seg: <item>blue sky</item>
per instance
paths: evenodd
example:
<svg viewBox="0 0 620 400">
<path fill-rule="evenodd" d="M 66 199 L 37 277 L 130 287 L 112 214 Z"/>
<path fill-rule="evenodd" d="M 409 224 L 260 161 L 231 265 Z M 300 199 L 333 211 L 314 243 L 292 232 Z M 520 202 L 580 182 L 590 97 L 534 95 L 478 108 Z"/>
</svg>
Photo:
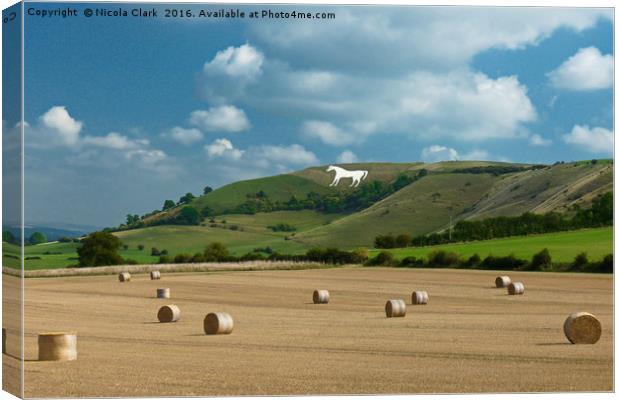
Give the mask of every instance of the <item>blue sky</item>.
<svg viewBox="0 0 620 400">
<path fill-rule="evenodd" d="M 33 223 L 76 223 L 106 226 L 119 224 L 127 212 L 142 214 L 161 207 L 164 199 L 176 199 L 185 192 L 200 193 L 205 185 L 217 186 L 241 179 L 271 175 L 319 164 L 372 161 L 405 162 L 474 159 L 551 163 L 556 161 L 610 157 L 612 150 L 613 23 L 611 9 L 412 7 L 332 7 L 336 20 L 190 20 L 111 18 L 26 18 L 26 220 Z M 271 9 L 327 11 L 327 7 L 271 5 Z M 26 7 L 54 9 L 62 4 L 27 3 Z M 261 10 L 263 6 L 244 6 L 244 11 Z M 130 5 L 108 7 L 132 9 Z"/>
</svg>

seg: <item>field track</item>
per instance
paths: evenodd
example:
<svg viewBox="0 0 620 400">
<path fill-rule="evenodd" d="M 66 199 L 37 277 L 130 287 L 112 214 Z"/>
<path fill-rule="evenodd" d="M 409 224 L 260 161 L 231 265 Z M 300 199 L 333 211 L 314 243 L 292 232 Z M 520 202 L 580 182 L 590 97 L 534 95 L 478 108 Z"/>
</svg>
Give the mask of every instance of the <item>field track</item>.
<svg viewBox="0 0 620 400">
<path fill-rule="evenodd" d="M 507 296 L 504 289 L 494 289 L 495 271 L 425 270 L 353 267 L 323 270 L 271 271 L 163 274 L 161 281 L 150 281 L 147 275 L 134 275 L 130 283 L 119 283 L 115 276 L 64 277 L 26 280 L 25 393 L 26 397 L 224 395 L 461 392 L 613 391 L 612 317 L 613 285 L 612 275 L 519 272 L 508 275 L 525 283 L 525 296 Z M 37 358 L 36 333 L 47 331 L 77 331 L 79 360 L 63 363 L 30 361 Z M 590 311 L 599 317 L 604 331 L 600 341 L 594 345 L 570 345 L 561 331 L 565 318 L 573 311 Z M 234 317 L 236 327 L 231 335 L 205 336 L 202 329 L 203 316 L 212 311 L 226 311 Z M 182 308 L 180 322 L 162 325 L 155 321 L 159 306 L 172 303 Z M 408 305 L 406 318 L 386 318 L 383 309 L 386 299 L 403 298 Z M 412 290 L 427 290 L 430 298 L 427 306 L 410 306 Z M 312 305 L 312 290 L 329 289 L 330 304 Z M 169 287 L 173 297 L 168 300 L 154 299 L 156 287 Z M 9 328 L 8 354 L 18 351 L 16 338 Z M 4 275 L 5 294 L 12 292 L 15 278 Z M 16 359 L 4 354 L 5 371 L 10 370 Z"/>
</svg>

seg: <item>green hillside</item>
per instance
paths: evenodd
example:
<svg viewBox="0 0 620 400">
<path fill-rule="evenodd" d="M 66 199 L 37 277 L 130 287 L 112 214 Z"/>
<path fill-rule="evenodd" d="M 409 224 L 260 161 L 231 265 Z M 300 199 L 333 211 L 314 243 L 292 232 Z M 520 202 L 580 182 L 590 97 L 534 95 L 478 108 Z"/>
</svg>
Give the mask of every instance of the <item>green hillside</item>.
<svg viewBox="0 0 620 400">
<path fill-rule="evenodd" d="M 445 230 L 451 221 L 482 219 L 495 216 L 513 216 L 528 212 L 544 213 L 549 211 L 568 212 L 575 206 L 588 207 L 595 197 L 613 190 L 613 165 L 610 161 L 559 163 L 548 166 L 476 161 L 457 161 L 430 164 L 418 163 L 369 163 L 344 165 L 348 170 L 365 169 L 370 173 L 359 189 L 349 188 L 350 180 L 345 180 L 337 187 L 329 187 L 334 175 L 325 171 L 327 166 L 314 167 L 288 174 L 236 182 L 217 189 L 207 195 L 197 197 L 189 205 L 199 210 L 208 206 L 217 215 L 203 220 L 199 226 L 160 224 L 185 206 L 185 203 L 145 218 L 140 222 L 151 226 L 114 233 L 129 247 L 121 252 L 121 256 L 143 262 L 155 262 L 159 258 L 150 255 L 151 247 L 168 250 L 170 255 L 201 252 L 206 244 L 216 241 L 225 243 L 234 255 L 242 255 L 255 249 L 268 247 L 277 252 L 290 254 L 301 253 L 312 247 L 337 247 L 345 250 L 360 247 L 372 248 L 376 235 L 406 233 L 413 236 Z M 390 188 L 402 175 L 410 178 L 405 186 L 383 192 L 369 203 L 363 203 L 366 208 L 344 207 L 335 212 L 301 209 L 250 214 L 227 214 L 261 192 L 272 202 L 287 202 L 290 198 L 305 199 L 310 192 L 342 202 L 372 187 Z M 51 243 L 26 248 L 26 268 L 53 268 L 77 263 L 76 243 Z M 4 265 L 18 265 L 9 245 L 5 245 Z M 288 232 L 270 229 L 277 224 L 289 227 Z M 475 249 L 473 242 L 462 246 Z M 605 237 L 605 247 L 612 240 Z M 137 245 L 143 245 L 146 249 L 138 250 Z M 406 248 L 405 252 L 418 250 Z"/>
<path fill-rule="evenodd" d="M 473 242 L 423 247 L 412 247 L 388 250 L 399 260 L 409 256 L 425 257 L 433 251 L 440 250 L 456 253 L 463 258 L 467 258 L 477 253 L 483 258 L 489 255 L 502 256 L 513 254 L 518 258 L 530 260 L 533 255 L 546 247 L 549 251 L 554 262 L 572 262 L 576 255 L 585 251 L 591 261 L 600 261 L 604 256 L 613 252 L 613 227 L 602 228 L 519 237 L 514 237 Z M 371 250 L 372 257 L 380 250 Z"/>
</svg>

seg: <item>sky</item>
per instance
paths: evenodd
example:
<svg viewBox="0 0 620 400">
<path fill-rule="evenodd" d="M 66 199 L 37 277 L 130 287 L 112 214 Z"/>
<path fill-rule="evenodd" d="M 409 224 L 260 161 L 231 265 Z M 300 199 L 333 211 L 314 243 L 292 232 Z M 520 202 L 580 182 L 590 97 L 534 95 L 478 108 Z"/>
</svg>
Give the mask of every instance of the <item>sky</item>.
<svg viewBox="0 0 620 400">
<path fill-rule="evenodd" d="M 455 160 L 489 160 L 535 163 L 611 157 L 613 149 L 613 15 L 610 9 L 441 7 L 269 6 L 275 11 L 335 12 L 335 20 L 161 18 L 165 4 L 157 6 L 160 18 L 82 17 L 85 6 L 71 4 L 81 15 L 74 18 L 25 17 L 26 222 L 51 225 L 65 223 L 104 226 L 119 225 L 127 213 L 143 214 L 162 207 L 164 199 L 176 200 L 187 191 L 199 195 L 205 185 L 216 187 L 239 180 L 272 175 L 317 165 L 375 161 L 400 162 Z M 62 4 L 26 3 L 26 8 L 48 9 L 63 8 Z M 192 6 L 184 8 L 216 10 L 224 6 Z M 243 6 L 242 11 L 262 10 L 266 6 Z M 133 5 L 114 5 L 107 8 L 132 10 Z M 15 125 L 3 120 L 5 130 Z"/>
</svg>

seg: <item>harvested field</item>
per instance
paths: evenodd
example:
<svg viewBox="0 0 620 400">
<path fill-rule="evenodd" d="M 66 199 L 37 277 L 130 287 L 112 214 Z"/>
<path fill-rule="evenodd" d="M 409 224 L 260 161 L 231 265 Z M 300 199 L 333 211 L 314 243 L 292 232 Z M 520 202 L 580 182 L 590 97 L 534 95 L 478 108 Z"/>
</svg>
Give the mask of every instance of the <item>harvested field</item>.
<svg viewBox="0 0 620 400">
<path fill-rule="evenodd" d="M 493 284 L 498 271 L 428 270 L 347 267 L 337 269 L 166 274 L 166 286 L 170 287 L 184 316 L 175 324 L 158 324 L 156 312 L 165 303 L 152 297 L 158 282 L 152 282 L 148 274 L 133 274 L 130 283 L 120 284 L 115 275 L 26 279 L 25 358 L 33 361 L 37 356 L 37 333 L 45 331 L 75 331 L 78 335 L 78 360 L 69 362 L 25 362 L 25 396 L 30 397 L 55 397 L 217 395 L 462 392 L 612 391 L 613 387 L 612 275 L 516 272 L 510 276 L 528 286 L 524 296 L 511 296 Z M 596 315 L 602 323 L 602 337 L 596 345 L 571 345 L 562 333 L 566 316 L 576 311 L 587 311 Z M 433 301 L 424 307 L 410 307 L 405 318 L 385 318 L 385 299 L 407 298 L 419 286 L 432 293 Z M 209 312 L 225 312 L 233 315 L 235 328 L 231 335 L 204 335 L 203 318 Z M 318 287 L 330 288 L 330 304 L 315 305 L 308 294 Z M 7 351 L 11 353 L 16 342 L 9 338 Z M 10 355 L 3 355 L 4 366 L 13 361 Z M 5 282 L 14 278 L 4 275 Z"/>
</svg>

